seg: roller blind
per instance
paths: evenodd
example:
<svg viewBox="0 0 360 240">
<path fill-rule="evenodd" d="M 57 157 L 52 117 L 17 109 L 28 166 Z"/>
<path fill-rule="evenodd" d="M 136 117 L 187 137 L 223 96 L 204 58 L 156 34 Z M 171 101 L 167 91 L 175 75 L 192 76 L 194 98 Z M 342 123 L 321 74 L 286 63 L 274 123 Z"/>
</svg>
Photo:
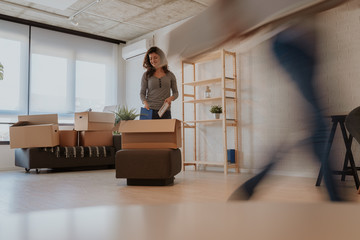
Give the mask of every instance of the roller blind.
<svg viewBox="0 0 360 240">
<path fill-rule="evenodd" d="M 31 34 L 31 57 L 30 80 L 30 114 L 49 113 L 55 112 L 65 117 L 75 112 L 84 111 L 90 108 L 95 111 L 102 111 L 104 106 L 116 104 L 117 95 L 116 91 L 117 87 L 117 61 L 118 45 L 114 44 L 58 32 L 32 27 Z"/>
</svg>

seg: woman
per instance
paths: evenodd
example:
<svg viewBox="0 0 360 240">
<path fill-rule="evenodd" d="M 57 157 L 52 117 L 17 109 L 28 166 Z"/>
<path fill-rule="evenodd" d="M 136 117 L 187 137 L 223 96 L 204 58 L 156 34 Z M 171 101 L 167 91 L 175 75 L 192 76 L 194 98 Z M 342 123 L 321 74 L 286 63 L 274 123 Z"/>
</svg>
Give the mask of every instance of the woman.
<svg viewBox="0 0 360 240">
<path fill-rule="evenodd" d="M 146 54 L 144 58 L 143 66 L 146 70 L 142 77 L 141 86 L 140 97 L 144 106 L 148 110 L 153 110 L 152 119 L 171 119 L 171 112 L 170 110 L 171 102 L 178 98 L 178 93 L 175 74 L 168 70 L 167 61 L 164 52 L 159 48 L 154 46 L 149 49 Z M 158 113 L 159 110 L 166 102 L 169 106 L 165 113 L 160 117 Z M 169 93 L 171 88 L 172 95 Z"/>
</svg>

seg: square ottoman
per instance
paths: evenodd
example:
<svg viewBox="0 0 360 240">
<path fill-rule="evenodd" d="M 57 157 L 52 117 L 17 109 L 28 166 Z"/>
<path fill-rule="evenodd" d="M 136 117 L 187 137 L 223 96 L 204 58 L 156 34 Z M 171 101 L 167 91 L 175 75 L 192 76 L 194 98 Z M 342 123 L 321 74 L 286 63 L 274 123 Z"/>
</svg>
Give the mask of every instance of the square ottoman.
<svg viewBox="0 0 360 240">
<path fill-rule="evenodd" d="M 117 152 L 115 162 L 116 174 L 116 178 L 127 178 L 127 185 L 159 186 L 170 185 L 174 183 L 174 176 L 181 171 L 181 153 L 180 149 L 122 149 Z"/>
</svg>

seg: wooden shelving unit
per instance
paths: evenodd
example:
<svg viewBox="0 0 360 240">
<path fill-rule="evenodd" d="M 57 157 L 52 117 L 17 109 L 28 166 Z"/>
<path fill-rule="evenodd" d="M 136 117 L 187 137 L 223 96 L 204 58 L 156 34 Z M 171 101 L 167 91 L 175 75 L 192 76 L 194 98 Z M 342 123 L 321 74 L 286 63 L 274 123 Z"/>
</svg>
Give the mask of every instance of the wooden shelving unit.
<svg viewBox="0 0 360 240">
<path fill-rule="evenodd" d="M 194 166 L 196 170 L 199 165 L 222 166 L 224 167 L 224 173 L 227 174 L 228 170 L 232 168 L 239 172 L 239 153 L 238 130 L 238 120 L 237 105 L 238 99 L 236 65 L 236 53 L 224 50 L 220 50 L 191 60 L 183 61 L 182 64 L 182 106 L 183 110 L 182 121 L 183 151 L 182 155 L 183 169 L 187 166 Z M 219 161 L 215 162 L 197 159 L 197 148 L 196 144 L 197 138 L 197 124 L 206 124 L 208 123 L 218 124 L 222 128 L 223 158 L 222 162 Z M 220 58 L 222 72 L 221 77 L 197 81 L 195 71 L 197 64 L 215 60 Z M 197 120 L 197 105 L 201 105 L 205 103 L 213 103 L 219 105 L 220 101 L 223 109 L 222 118 L 220 119 L 213 119 Z M 202 86 L 210 84 L 218 84 L 221 89 L 221 96 L 206 98 L 197 97 L 196 88 Z M 228 144 L 227 133 L 229 127 L 234 129 L 235 162 L 235 163 L 228 162 L 227 155 Z M 186 148 L 186 129 L 192 129 L 194 132 L 193 137 L 194 145 L 192 150 L 193 152 L 194 159 L 185 159 L 187 149 Z M 192 75 L 193 81 L 186 81 L 185 76 L 185 67 L 190 64 L 194 72 Z M 186 113 L 185 108 L 187 104 L 193 104 L 193 119 L 189 120 L 185 117 Z M 226 58 L 227 56 L 231 58 L 232 69 L 233 69 L 231 76 L 227 76 L 227 63 Z M 227 106 L 232 103 L 233 105 L 234 112 L 231 113 L 235 117 L 231 119 L 227 119 Z M 192 92 L 190 93 L 186 92 L 185 87 L 192 87 Z M 228 87 L 229 84 L 233 87 Z"/>
</svg>

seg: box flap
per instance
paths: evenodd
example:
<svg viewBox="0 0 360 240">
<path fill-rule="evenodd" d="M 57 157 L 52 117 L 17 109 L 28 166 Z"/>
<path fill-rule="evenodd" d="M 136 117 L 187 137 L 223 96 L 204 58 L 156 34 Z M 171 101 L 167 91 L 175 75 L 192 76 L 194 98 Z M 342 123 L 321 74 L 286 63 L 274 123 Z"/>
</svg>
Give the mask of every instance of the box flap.
<svg viewBox="0 0 360 240">
<path fill-rule="evenodd" d="M 29 127 L 34 128 L 44 126 L 56 126 L 58 129 L 58 125 L 56 124 L 49 123 L 45 124 L 29 124 L 29 122 L 23 121 L 22 122 L 18 122 L 10 126 L 11 127 L 16 127 L 31 128 Z"/>
<path fill-rule="evenodd" d="M 13 127 L 24 126 L 29 125 L 29 122 L 27 121 L 17 121 L 19 122 L 12 124 L 14 125 L 10 125 Z"/>
<path fill-rule="evenodd" d="M 18 121 L 21 122 L 28 122 L 29 125 L 44 124 L 58 124 L 58 115 L 56 114 L 43 114 L 41 115 L 22 115 L 18 116 Z"/>
<path fill-rule="evenodd" d="M 88 117 L 88 121 L 91 122 L 105 122 L 114 123 L 115 121 L 115 115 L 114 113 L 102 112 L 83 112 L 79 113 L 76 113 L 78 116 L 80 118 L 87 115 Z"/>
<path fill-rule="evenodd" d="M 174 119 L 160 119 L 158 120 L 135 120 L 121 121 L 119 126 L 118 131 L 122 133 L 145 133 L 164 132 L 173 132 L 175 131 L 176 123 L 181 121 Z"/>
</svg>

